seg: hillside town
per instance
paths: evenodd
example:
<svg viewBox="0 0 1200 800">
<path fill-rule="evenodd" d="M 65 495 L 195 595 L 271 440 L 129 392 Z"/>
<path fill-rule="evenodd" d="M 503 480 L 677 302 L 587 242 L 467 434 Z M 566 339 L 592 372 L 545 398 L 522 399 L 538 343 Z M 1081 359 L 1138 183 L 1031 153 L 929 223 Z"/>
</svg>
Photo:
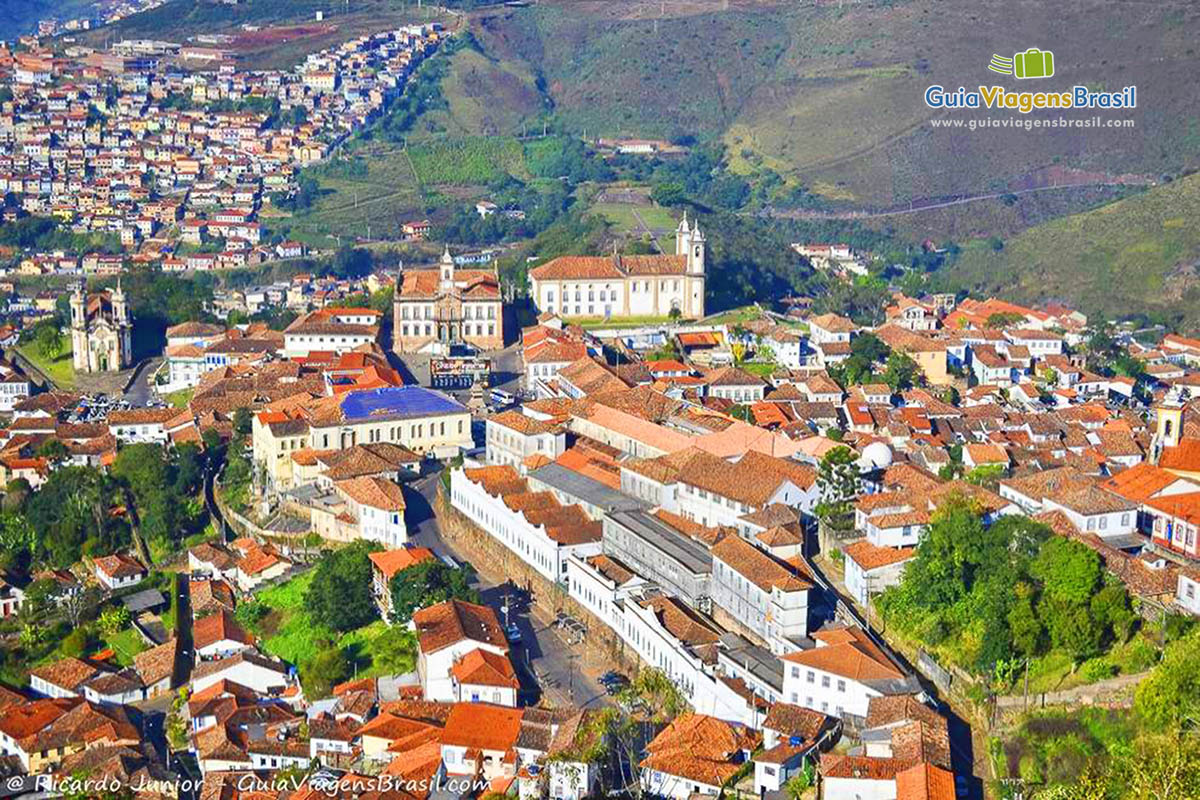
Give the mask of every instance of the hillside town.
<svg viewBox="0 0 1200 800">
<path fill-rule="evenodd" d="M 1194 533 L 1200 509 L 1196 384 L 1200 342 L 1170 334 L 1153 343 L 1098 332 L 1084 315 L 1058 304 L 1035 309 L 996 299 L 895 296 L 884 324 L 866 327 L 839 315 L 751 310 L 732 322 L 718 319 L 583 328 L 560 315 L 622 273 L 630 294 L 669 293 L 672 273 L 704 275 L 703 250 L 686 255 L 551 260 L 532 275 L 546 304 L 534 325 L 507 332 L 504 313 L 475 315 L 448 301 L 475 297 L 484 275 L 452 264 L 395 276 L 393 342 L 382 336 L 385 314 L 367 307 L 314 304 L 285 329 L 188 321 L 166 331 L 165 389 L 190 391 L 186 405 L 96 408 L 75 393 L 38 390 L 16 365 L 6 364 L 1 477 L 31 515 L 39 496 L 92 474 L 131 485 L 133 508 L 114 506 L 82 549 L 27 550 L 9 559 L 3 609 L 14 637 L 57 619 L 94 619 L 95 633 L 70 648 L 24 645 L 26 683 L 6 686 L 0 733 L 7 774 L 70 778 L 81 771 L 156 787 L 150 796 L 184 796 L 188 781 L 221 798 L 298 769 L 312 784 L 278 796 L 301 797 L 323 785 L 396 786 L 403 796 L 506 794 L 564 797 L 631 791 L 681 798 L 727 791 L 781 797 L 800 782 L 828 798 L 969 796 L 973 765 L 948 698 L 973 667 L 946 664 L 881 629 L 887 606 L 938 530 L 963 515 L 992 530 L 1022 526 L 1094 556 L 1128 616 L 1199 615 L 1200 554 Z M 397 673 L 290 661 L 270 620 L 284 612 L 273 598 L 296 581 L 308 581 L 307 614 L 326 571 L 347 608 L 361 602 L 371 635 L 399 636 L 412 655 Z M 472 335 L 474 319 L 489 319 L 519 365 L 507 383 L 446 393 L 414 382 L 411 320 L 429 320 L 431 346 Z M 137 457 L 171 464 L 224 457 L 221 474 L 197 478 L 212 524 L 192 540 L 148 540 L 157 510 L 138 499 Z M 76 352 L 103 353 L 131 320 L 119 291 L 74 297 Z M 683 220 L 681 241 L 703 241 L 698 224 Z M 622 720 L 642 720 L 632 740 Z M 164 739 L 146 734 L 156 717 Z"/>
<path fill-rule="evenodd" d="M 835 237 L 778 246 L 829 295 L 876 281 L 886 294 L 875 315 L 785 290 L 736 306 L 723 302 L 731 245 L 710 227 L 711 210 L 683 203 L 669 225 L 632 242 L 558 241 L 541 252 L 452 240 L 427 219 L 403 223 L 404 260 L 349 246 L 328 254 L 270 232 L 265 221 L 306 191 L 305 174 L 385 115 L 450 34 L 437 22 L 357 35 L 282 70 L 246 70 L 219 41 L 122 39 L 101 50 L 62 39 L 93 24 L 54 18 L 0 51 L 0 232 L 47 222 L 66 247 L 4 246 L 0 338 L 0 774 L 6 797 L 169 798 L 176 800 L 719 798 L 770 800 L 909 800 L 1085 796 L 1048 793 L 1047 760 L 1089 764 L 1104 747 L 1032 754 L 1003 737 L 1018 730 L 1074 731 L 1056 710 L 1088 708 L 1094 728 L 1130 720 L 1171 733 L 1193 725 L 1195 678 L 1181 653 L 1200 628 L 1200 342 L 1167 326 L 1089 315 L 1064 300 L 1024 303 L 990 292 L 912 291 L 910 272 Z M 661 139 L 599 139 L 606 157 L 686 157 L 691 145 Z M 100 25 L 161 5 L 153 0 L 106 5 Z M 480 200 L 473 214 L 517 220 L 525 212 Z M 1171 769 L 1122 744 L 1132 770 Z"/>
<path fill-rule="evenodd" d="M 114 241 L 107 252 L 31 252 L 18 264 L 18 274 L 113 274 L 135 264 L 169 271 L 227 270 L 304 254 L 299 242 L 267 241 L 258 215 L 265 204 L 296 194 L 298 169 L 328 157 L 346 136 L 383 113 L 421 61 L 438 46 L 440 26 L 436 23 L 374 33 L 311 55 L 290 71 L 240 71 L 222 49 L 161 41 L 123 40 L 102 51 L 75 44 L 58 51 L 36 44 L 16 50 L 0 46 L 0 76 L 4 100 L 0 105 L 0 192 L 12 200 L 4 206 L 5 222 L 24 214 L 53 218 L 76 234 L 103 234 Z"/>
</svg>

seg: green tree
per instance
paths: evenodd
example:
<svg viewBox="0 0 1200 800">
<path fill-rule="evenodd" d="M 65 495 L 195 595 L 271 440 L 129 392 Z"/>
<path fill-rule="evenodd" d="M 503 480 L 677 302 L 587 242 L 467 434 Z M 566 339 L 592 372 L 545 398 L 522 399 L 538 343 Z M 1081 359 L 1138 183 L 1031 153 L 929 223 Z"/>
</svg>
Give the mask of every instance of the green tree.
<svg viewBox="0 0 1200 800">
<path fill-rule="evenodd" d="M 436 559 L 420 562 L 395 574 L 391 580 L 390 587 L 392 599 L 394 623 L 406 624 L 416 610 L 451 599 L 457 599 L 469 602 L 479 602 L 478 592 L 469 586 L 474 576 L 467 568 L 455 569 Z"/>
<path fill-rule="evenodd" d="M 1060 602 L 1073 607 L 1087 605 L 1100 582 L 1101 572 L 1099 557 L 1093 550 L 1078 542 L 1061 537 L 1054 537 L 1045 543 L 1031 565 L 1031 573 L 1042 582 L 1045 597 L 1052 601 Z"/>
<path fill-rule="evenodd" d="M 44 441 L 38 449 L 38 456 L 46 459 L 54 465 L 68 458 L 69 452 L 65 444 L 59 439 L 52 438 Z"/>
<path fill-rule="evenodd" d="M 887 358 L 886 367 L 882 377 L 884 382 L 895 392 L 911 388 L 916 384 L 921 373 L 919 366 L 911 357 L 903 353 L 893 351 Z"/>
<path fill-rule="evenodd" d="M 668 207 L 682 205 L 686 199 L 686 189 L 682 183 L 674 182 L 656 184 L 652 189 L 651 194 L 651 199 L 659 205 Z"/>
<path fill-rule="evenodd" d="M 318 699 L 328 696 L 335 685 L 345 680 L 350 676 L 351 666 L 345 654 L 332 642 L 323 642 L 316 655 L 300 666 L 300 676 L 307 696 L 311 699 Z"/>
<path fill-rule="evenodd" d="M 1135 691 L 1134 710 L 1146 726 L 1167 733 L 1177 731 L 1186 725 L 1194 727 L 1200 716 L 1200 629 L 1195 629 L 1188 634 L 1167 646 L 1159 663 L 1148 677 L 1140 683 Z"/>
<path fill-rule="evenodd" d="M 1014 588 L 1014 600 L 1007 617 L 1013 643 L 1017 650 L 1025 656 L 1030 657 L 1040 654 L 1043 650 L 1045 634 L 1044 627 L 1035 610 L 1035 588 L 1028 583 L 1020 582 Z"/>
<path fill-rule="evenodd" d="M 128 608 L 120 604 L 115 604 L 107 607 L 101 612 L 99 623 L 101 630 L 110 635 L 121 632 L 131 624 L 132 618 L 131 613 Z"/>
<path fill-rule="evenodd" d="M 815 510 L 822 523 L 830 530 L 836 532 L 846 532 L 853 528 L 853 502 L 857 498 L 860 487 L 860 476 L 855 452 L 842 444 L 831 449 L 822 458 L 819 464 L 817 482 L 821 498 Z"/>
<path fill-rule="evenodd" d="M 56 359 L 61 352 L 64 344 L 64 338 L 60 327 L 55 319 L 47 319 L 37 325 L 34 331 L 34 339 L 39 353 L 45 358 L 52 360 Z"/>
<path fill-rule="evenodd" d="M 358 541 L 349 546 L 330 553 L 318 563 L 303 603 L 314 623 L 337 632 L 344 632 L 367 625 L 378 616 L 371 593 L 372 569 L 368 554 L 381 548 L 374 542 Z"/>
</svg>

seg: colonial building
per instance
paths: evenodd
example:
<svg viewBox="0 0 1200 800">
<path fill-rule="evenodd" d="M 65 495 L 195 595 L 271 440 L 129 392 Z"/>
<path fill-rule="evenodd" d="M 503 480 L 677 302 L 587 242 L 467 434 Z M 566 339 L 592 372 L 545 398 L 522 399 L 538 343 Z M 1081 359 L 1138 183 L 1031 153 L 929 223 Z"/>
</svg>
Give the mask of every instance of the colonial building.
<svg viewBox="0 0 1200 800">
<path fill-rule="evenodd" d="M 706 238 L 697 224 L 693 227 L 685 216 L 676 230 L 676 254 L 598 257 L 567 256 L 556 258 L 530 271 L 531 293 L 539 311 L 556 313 L 565 317 L 593 317 L 668 316 L 677 308 L 682 317 L 696 319 L 704 316 Z"/>
<path fill-rule="evenodd" d="M 494 268 L 458 269 L 447 247 L 435 269 L 402 269 L 397 280 L 393 312 L 393 330 L 394 350 L 398 353 L 445 353 L 451 344 L 464 342 L 486 350 L 502 349 L 504 341 L 502 305 L 498 275 Z"/>
<path fill-rule="evenodd" d="M 125 296 L 119 282 L 114 290 L 85 296 L 81 286 L 77 286 L 71 297 L 71 334 L 75 371 L 89 373 L 119 371 L 132 365 L 132 346 L 131 341 L 132 325 Z"/>
</svg>

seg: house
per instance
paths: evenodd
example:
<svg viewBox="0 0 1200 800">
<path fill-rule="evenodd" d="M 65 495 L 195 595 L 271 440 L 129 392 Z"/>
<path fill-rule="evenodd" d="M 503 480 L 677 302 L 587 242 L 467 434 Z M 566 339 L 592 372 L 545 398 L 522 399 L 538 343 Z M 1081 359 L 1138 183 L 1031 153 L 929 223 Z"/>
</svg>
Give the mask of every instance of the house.
<svg viewBox="0 0 1200 800">
<path fill-rule="evenodd" d="M 77 658 L 67 657 L 32 669 L 29 674 L 30 688 L 39 695 L 51 698 L 61 698 L 82 697 L 82 686 L 102 671 L 92 663 Z"/>
<path fill-rule="evenodd" d="M 759 743 L 759 734 L 748 727 L 709 716 L 688 712 L 680 715 L 645 746 L 646 757 L 640 762 L 642 787 L 649 794 L 674 800 L 687 800 L 698 795 L 719 795 L 726 784 L 739 772 Z"/>
<path fill-rule="evenodd" d="M 784 562 L 736 535 L 727 535 L 712 546 L 712 590 L 715 608 L 731 627 L 742 630 L 777 655 L 799 647 L 797 642 L 808 635 L 808 592 L 814 585 Z"/>
<path fill-rule="evenodd" d="M 551 460 L 557 459 L 566 450 L 566 433 L 562 426 L 553 422 L 540 420 L 516 410 L 511 410 L 492 415 L 486 419 L 485 428 L 486 461 L 490 464 L 508 464 L 521 470 L 527 459 L 533 456 L 542 456 Z"/>
<path fill-rule="evenodd" d="M 461 679 L 472 673 L 460 669 L 458 677 L 453 674 L 454 667 L 471 652 L 481 650 L 508 660 L 509 644 L 495 611 L 488 607 L 454 599 L 415 612 L 411 624 L 418 637 L 418 673 L 426 700 L 453 702 L 460 699 Z M 516 706 L 515 687 L 494 686 L 490 690 L 491 697 L 498 697 L 500 701 L 511 700 L 502 705 Z M 495 661 L 482 662 L 475 659 L 471 665 L 480 669 L 479 676 L 483 677 L 488 669 L 497 666 Z"/>
<path fill-rule="evenodd" d="M 405 547 L 391 550 L 373 552 L 368 555 L 372 566 L 372 595 L 383 619 L 390 624 L 393 620 L 393 611 L 391 583 L 396 574 L 417 564 L 436 559 L 430 548 L 420 547 Z"/>
<path fill-rule="evenodd" d="M 15 757 L 26 774 L 36 774 L 46 772 L 69 756 L 87 749 L 109 746 L 137 746 L 142 740 L 141 731 L 132 722 L 125 707 L 95 704 L 79 698 L 59 698 L 39 700 L 0 711 L 0 753 Z"/>
<path fill-rule="evenodd" d="M 146 570 L 139 561 L 122 553 L 111 555 L 94 559 L 94 574 L 103 587 L 111 591 L 123 589 L 140 583 L 148 574 Z"/>
<path fill-rule="evenodd" d="M 817 647 L 784 655 L 784 697 L 786 702 L 844 718 L 866 718 L 871 697 L 914 692 L 917 685 L 915 678 L 905 674 L 862 628 L 850 628 L 833 628 L 813 633 Z"/>
<path fill-rule="evenodd" d="M 292 701 L 298 702 L 302 700 L 299 684 L 284 664 L 267 658 L 252 650 L 244 650 L 233 655 L 199 663 L 192 673 L 192 689 L 194 694 L 223 681 L 232 682 L 248 688 L 258 694 L 276 697 L 285 697 Z"/>
<path fill-rule="evenodd" d="M 725 399 L 741 404 L 758 402 L 762 400 L 767 384 L 761 379 L 733 365 L 714 369 L 705 375 L 703 379 L 708 396 Z"/>
<path fill-rule="evenodd" d="M 813 758 L 826 738 L 836 733 L 840 727 L 837 720 L 814 710 L 780 702 L 772 704 L 762 724 L 763 736 L 763 751 L 754 757 L 755 769 L 755 787 L 761 797 L 766 793 L 779 791 L 802 768 L 805 761 Z"/>
<path fill-rule="evenodd" d="M 843 549 L 845 569 L 845 582 L 847 590 L 853 599 L 862 606 L 868 606 L 871 595 L 877 595 L 886 589 L 899 583 L 905 566 L 916 554 L 915 547 L 880 547 L 863 538 L 849 543 Z"/>
<path fill-rule="evenodd" d="M 242 628 L 227 609 L 222 609 L 197 619 L 193 624 L 193 647 L 196 662 L 224 658 L 254 647 L 254 637 Z"/>
<path fill-rule="evenodd" d="M 821 756 L 822 795 L 825 800 L 861 800 L 868 797 L 877 800 L 906 800 L 918 798 L 954 798 L 956 794 L 954 776 L 949 770 L 923 762 L 912 764 L 902 759 L 825 753 Z"/>
<path fill-rule="evenodd" d="M 514 750 L 522 729 L 522 713 L 520 709 L 484 704 L 459 704 L 452 706 L 441 734 L 441 756 L 447 775 L 474 776 L 490 781 L 499 778 L 513 778 L 516 774 Z"/>
</svg>

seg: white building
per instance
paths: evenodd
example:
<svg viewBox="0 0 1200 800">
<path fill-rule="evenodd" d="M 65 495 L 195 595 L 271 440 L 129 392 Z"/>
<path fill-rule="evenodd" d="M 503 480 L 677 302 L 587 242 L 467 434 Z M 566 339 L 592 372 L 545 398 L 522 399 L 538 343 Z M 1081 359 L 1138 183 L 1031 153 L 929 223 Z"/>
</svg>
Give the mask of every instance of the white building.
<svg viewBox="0 0 1200 800">
<path fill-rule="evenodd" d="M 676 254 L 598 257 L 562 256 L 530 270 L 531 295 L 539 311 L 556 313 L 564 317 L 594 317 L 617 318 L 636 316 L 668 317 L 674 311 L 686 318 L 697 319 L 705 315 L 705 264 L 706 238 L 697 225 L 693 228 L 685 216 L 676 230 Z"/>
<path fill-rule="evenodd" d="M 893 694 L 913 693 L 921 690 L 914 677 L 908 676 L 859 628 L 839 628 L 813 633 L 816 647 L 784 656 L 784 701 L 842 718 L 866 718 L 870 698 Z"/>
</svg>

